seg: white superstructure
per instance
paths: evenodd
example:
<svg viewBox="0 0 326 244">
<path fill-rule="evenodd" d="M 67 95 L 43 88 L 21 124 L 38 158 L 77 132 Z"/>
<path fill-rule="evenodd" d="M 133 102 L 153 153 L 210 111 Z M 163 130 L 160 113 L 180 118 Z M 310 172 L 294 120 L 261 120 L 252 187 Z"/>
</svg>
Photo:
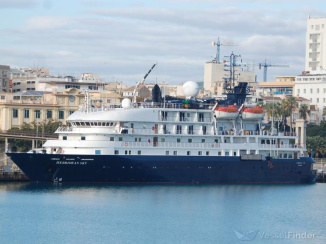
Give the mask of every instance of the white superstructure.
<svg viewBox="0 0 326 244">
<path fill-rule="evenodd" d="M 219 117 L 218 109 L 222 111 L 220 106 L 215 103 L 206 104 L 197 102 L 193 100 L 185 100 L 175 103 L 171 101 L 161 104 L 144 103 L 140 104 L 131 104 L 130 100 L 123 100 L 123 108 L 82 108 L 67 119 L 69 127 L 61 127 L 55 132 L 60 134 L 58 140 L 48 140 L 43 147 L 47 154 L 94 155 L 161 155 L 167 156 L 171 155 L 178 156 L 240 156 L 245 154 L 258 155 L 262 157 L 271 156 L 287 159 L 297 158 L 304 156 L 305 146 L 302 142 L 298 144 L 293 144 L 294 140 L 299 138 L 294 134 L 284 133 L 278 133 L 274 130 L 265 130 L 262 125 L 262 117 L 253 118 L 248 120 L 242 119 L 241 109 L 233 116 Z"/>
</svg>

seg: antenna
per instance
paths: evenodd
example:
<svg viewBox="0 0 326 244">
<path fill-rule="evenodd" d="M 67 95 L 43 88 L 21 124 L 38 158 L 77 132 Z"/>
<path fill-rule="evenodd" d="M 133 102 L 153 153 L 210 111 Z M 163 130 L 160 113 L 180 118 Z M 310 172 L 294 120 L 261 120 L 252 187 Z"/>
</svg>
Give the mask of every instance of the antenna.
<svg viewBox="0 0 326 244">
<path fill-rule="evenodd" d="M 221 45 L 228 46 L 236 46 L 236 44 L 230 43 L 222 43 L 221 44 L 220 39 L 219 36 L 217 42 L 213 41 L 212 42 L 212 46 L 216 46 L 215 45 L 217 46 L 217 51 L 216 55 L 215 60 L 217 63 L 220 63 L 220 47 Z"/>
</svg>

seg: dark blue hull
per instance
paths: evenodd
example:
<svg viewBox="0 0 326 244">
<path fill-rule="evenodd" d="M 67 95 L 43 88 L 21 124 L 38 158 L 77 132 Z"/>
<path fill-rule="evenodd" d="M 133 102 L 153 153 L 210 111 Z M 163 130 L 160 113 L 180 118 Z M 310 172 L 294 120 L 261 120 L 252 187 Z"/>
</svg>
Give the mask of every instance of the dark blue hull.
<svg viewBox="0 0 326 244">
<path fill-rule="evenodd" d="M 41 182 L 101 182 L 124 183 L 313 183 L 316 177 L 313 167 L 313 160 L 310 158 L 292 159 L 272 159 L 271 161 L 261 160 L 242 160 L 238 157 L 204 156 L 154 156 L 132 155 L 67 155 L 16 153 L 6 153 L 17 165 L 32 181 Z"/>
</svg>

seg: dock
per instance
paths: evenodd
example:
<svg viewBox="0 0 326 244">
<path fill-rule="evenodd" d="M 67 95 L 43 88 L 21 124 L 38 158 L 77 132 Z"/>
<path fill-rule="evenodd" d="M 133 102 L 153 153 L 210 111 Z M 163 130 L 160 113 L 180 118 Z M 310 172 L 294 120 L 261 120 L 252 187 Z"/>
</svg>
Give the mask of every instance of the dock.
<svg viewBox="0 0 326 244">
<path fill-rule="evenodd" d="M 5 181 L 30 181 L 30 179 L 21 171 L 10 172 L 0 171 L 0 182 Z"/>
</svg>

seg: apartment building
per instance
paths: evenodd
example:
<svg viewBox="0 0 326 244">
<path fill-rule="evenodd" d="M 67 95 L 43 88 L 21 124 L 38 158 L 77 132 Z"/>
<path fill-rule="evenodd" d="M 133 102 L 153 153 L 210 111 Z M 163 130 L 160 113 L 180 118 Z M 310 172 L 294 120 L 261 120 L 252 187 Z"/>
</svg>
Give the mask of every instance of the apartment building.
<svg viewBox="0 0 326 244">
<path fill-rule="evenodd" d="M 309 16 L 307 21 L 306 44 L 306 54 L 305 67 L 305 71 L 319 71 L 326 70 L 326 18 L 312 18 Z"/>
<path fill-rule="evenodd" d="M 9 76 L 10 66 L 2 65 L 0 65 L 0 92 L 9 92 L 9 82 L 10 74 Z"/>
</svg>

